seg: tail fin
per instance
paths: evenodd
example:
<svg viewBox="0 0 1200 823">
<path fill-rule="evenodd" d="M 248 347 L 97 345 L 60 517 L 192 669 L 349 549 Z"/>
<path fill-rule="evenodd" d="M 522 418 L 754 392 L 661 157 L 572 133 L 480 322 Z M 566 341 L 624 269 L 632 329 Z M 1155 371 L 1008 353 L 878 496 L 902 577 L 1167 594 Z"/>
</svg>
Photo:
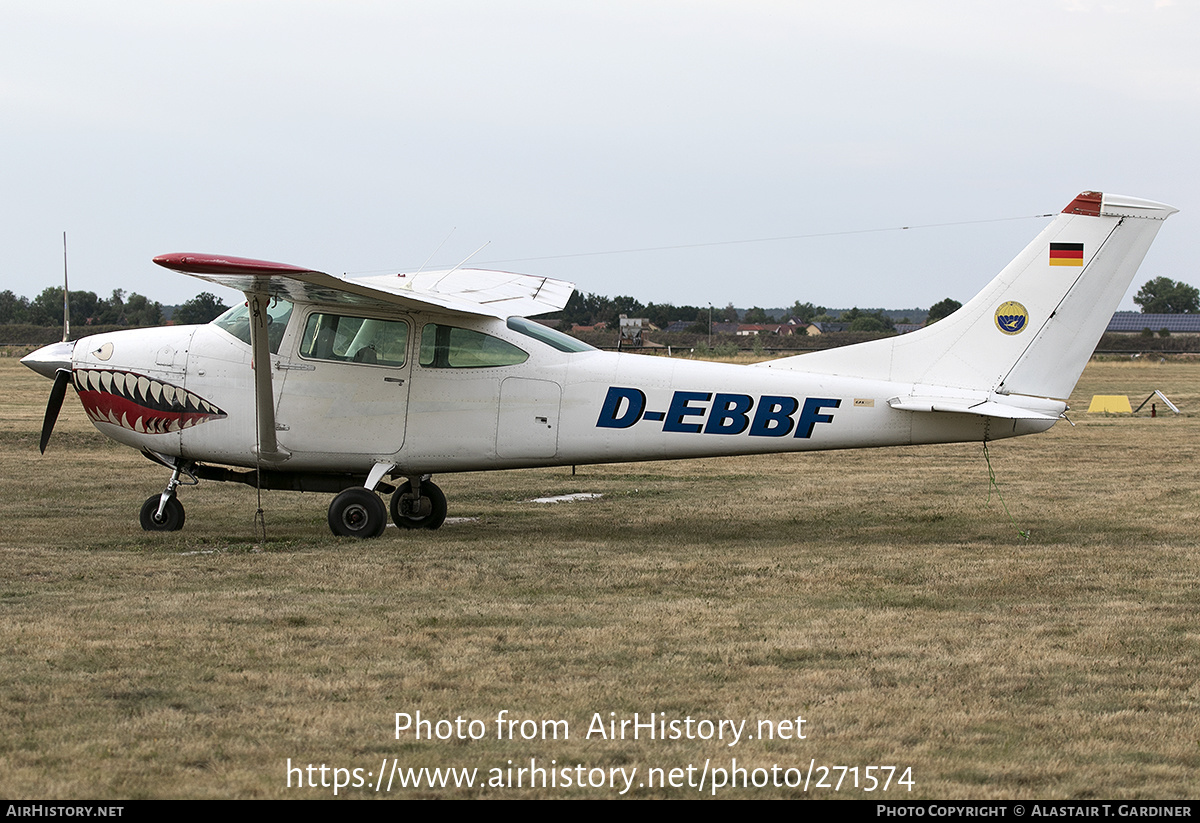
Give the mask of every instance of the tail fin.
<svg viewBox="0 0 1200 823">
<path fill-rule="evenodd" d="M 1073 388 L 1163 221 L 1178 210 L 1158 202 L 1086 191 L 1073 200 L 993 281 L 958 311 L 931 326 L 906 335 L 773 361 L 763 366 L 949 388 L 1065 399 Z"/>
</svg>

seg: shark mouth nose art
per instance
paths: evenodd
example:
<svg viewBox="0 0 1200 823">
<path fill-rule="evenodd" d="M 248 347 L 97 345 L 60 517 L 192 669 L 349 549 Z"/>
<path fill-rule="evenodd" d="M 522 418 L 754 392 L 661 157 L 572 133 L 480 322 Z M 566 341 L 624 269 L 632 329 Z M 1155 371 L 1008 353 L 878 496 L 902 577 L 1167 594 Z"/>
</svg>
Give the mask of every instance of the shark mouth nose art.
<svg viewBox="0 0 1200 823">
<path fill-rule="evenodd" d="M 117 370 L 76 369 L 73 373 L 74 384 L 86 413 L 95 422 L 106 422 L 142 434 L 162 434 L 176 432 L 208 421 L 228 417 L 223 410 L 185 389 L 145 375 Z"/>
</svg>

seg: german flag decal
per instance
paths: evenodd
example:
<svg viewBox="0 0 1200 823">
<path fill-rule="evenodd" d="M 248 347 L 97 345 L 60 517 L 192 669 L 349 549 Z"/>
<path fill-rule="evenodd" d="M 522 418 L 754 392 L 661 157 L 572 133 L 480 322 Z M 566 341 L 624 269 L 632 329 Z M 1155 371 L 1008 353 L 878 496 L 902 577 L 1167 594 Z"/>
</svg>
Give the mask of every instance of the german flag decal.
<svg viewBox="0 0 1200 823">
<path fill-rule="evenodd" d="M 1051 243 L 1049 253 L 1049 265 L 1054 266 L 1074 266 L 1078 267 L 1083 265 L 1083 255 L 1084 243 Z"/>
</svg>

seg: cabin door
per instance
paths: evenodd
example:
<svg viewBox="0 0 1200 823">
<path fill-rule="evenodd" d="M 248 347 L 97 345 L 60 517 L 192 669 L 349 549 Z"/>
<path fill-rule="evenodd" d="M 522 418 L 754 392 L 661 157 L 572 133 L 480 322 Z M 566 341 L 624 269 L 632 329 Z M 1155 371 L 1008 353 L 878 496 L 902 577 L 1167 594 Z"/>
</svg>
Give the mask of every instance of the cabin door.
<svg viewBox="0 0 1200 823">
<path fill-rule="evenodd" d="M 306 316 L 298 345 L 288 357 L 280 357 L 278 369 L 285 374 L 276 413 L 279 443 L 290 452 L 360 454 L 383 458 L 398 452 L 404 441 L 411 369 L 411 322 L 406 318 L 376 318 L 337 313 L 329 309 L 313 309 Z"/>
</svg>

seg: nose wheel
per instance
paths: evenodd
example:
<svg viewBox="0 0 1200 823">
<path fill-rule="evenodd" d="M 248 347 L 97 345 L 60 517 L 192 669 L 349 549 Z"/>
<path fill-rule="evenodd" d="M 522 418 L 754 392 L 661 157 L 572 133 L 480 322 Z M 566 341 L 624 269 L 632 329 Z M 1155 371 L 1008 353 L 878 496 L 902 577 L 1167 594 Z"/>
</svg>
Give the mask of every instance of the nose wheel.
<svg viewBox="0 0 1200 823">
<path fill-rule="evenodd" d="M 142 528 L 147 531 L 176 531 L 182 529 L 185 521 L 185 509 L 173 493 L 163 506 L 162 501 L 162 495 L 154 495 L 147 499 L 140 510 L 140 523 Z"/>
</svg>

